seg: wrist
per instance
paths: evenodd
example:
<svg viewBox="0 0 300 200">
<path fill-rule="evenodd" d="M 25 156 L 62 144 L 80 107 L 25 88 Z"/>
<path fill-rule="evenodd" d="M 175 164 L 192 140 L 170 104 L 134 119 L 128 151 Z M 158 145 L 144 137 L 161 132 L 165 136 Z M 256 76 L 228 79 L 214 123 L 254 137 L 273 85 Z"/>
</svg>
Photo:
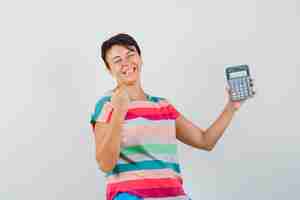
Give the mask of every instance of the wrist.
<svg viewBox="0 0 300 200">
<path fill-rule="evenodd" d="M 233 102 L 228 102 L 225 107 L 225 111 L 227 111 L 233 114 L 237 111 L 237 109 L 233 104 Z"/>
<path fill-rule="evenodd" d="M 116 115 L 117 113 L 118 116 L 125 117 L 127 112 L 127 109 L 122 108 L 118 107 L 114 107 L 113 109 L 113 113 L 114 111 Z"/>
</svg>

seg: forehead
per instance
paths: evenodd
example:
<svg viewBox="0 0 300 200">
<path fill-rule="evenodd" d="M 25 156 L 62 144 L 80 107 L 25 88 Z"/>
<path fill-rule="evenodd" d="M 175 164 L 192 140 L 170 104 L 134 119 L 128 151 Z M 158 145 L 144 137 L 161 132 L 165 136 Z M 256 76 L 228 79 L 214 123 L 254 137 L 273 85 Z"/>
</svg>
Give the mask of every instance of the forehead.
<svg viewBox="0 0 300 200">
<path fill-rule="evenodd" d="M 129 52 L 131 48 L 132 49 L 136 50 L 137 49 L 133 46 L 131 46 L 128 48 L 124 46 L 120 45 L 113 45 L 107 52 L 107 58 L 110 59 L 111 59 L 117 56 L 120 56 Z"/>
</svg>

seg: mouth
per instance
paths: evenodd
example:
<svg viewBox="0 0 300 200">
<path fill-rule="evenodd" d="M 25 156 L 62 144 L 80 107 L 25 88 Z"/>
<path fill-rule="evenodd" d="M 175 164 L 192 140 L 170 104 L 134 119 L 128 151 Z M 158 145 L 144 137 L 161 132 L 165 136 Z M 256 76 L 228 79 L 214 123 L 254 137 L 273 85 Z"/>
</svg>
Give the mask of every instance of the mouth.
<svg viewBox="0 0 300 200">
<path fill-rule="evenodd" d="M 132 67 L 130 68 L 126 71 L 122 73 L 123 75 L 128 76 L 131 74 L 136 72 L 137 68 L 136 67 Z"/>
</svg>

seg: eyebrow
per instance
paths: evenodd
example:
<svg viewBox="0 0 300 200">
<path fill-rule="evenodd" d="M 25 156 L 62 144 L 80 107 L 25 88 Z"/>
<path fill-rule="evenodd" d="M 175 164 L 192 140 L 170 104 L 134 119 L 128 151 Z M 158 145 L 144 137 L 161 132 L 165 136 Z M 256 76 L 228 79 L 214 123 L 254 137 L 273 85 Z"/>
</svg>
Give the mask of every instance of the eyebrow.
<svg viewBox="0 0 300 200">
<path fill-rule="evenodd" d="M 114 60 L 118 58 L 120 58 L 120 56 L 116 56 L 111 59 Z"/>
</svg>

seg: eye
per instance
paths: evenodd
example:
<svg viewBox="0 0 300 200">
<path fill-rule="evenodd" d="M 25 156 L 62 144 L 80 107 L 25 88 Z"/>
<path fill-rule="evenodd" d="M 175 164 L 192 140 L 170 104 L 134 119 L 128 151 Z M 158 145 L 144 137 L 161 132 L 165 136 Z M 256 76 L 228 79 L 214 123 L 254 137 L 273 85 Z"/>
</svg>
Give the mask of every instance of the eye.
<svg viewBox="0 0 300 200">
<path fill-rule="evenodd" d="M 129 52 L 128 57 L 131 57 L 135 55 L 135 53 L 130 53 Z"/>
<path fill-rule="evenodd" d="M 121 59 L 117 59 L 113 61 L 116 65 L 117 64 L 121 62 Z"/>
</svg>

